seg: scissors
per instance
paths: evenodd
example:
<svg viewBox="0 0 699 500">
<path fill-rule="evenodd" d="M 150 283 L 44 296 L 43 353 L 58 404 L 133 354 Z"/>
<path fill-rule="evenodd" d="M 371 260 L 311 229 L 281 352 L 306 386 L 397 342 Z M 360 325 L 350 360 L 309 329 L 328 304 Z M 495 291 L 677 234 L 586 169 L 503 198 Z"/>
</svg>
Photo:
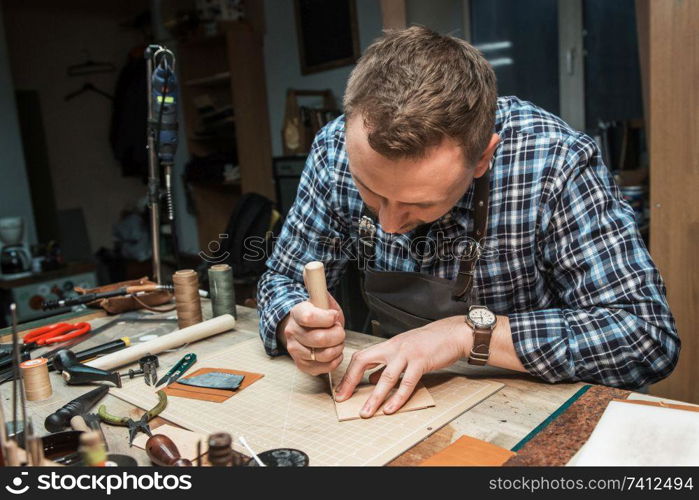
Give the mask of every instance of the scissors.
<svg viewBox="0 0 699 500">
<path fill-rule="evenodd" d="M 24 336 L 24 344 L 34 343 L 38 346 L 43 346 L 61 342 L 75 338 L 88 333 L 91 329 L 91 325 L 85 321 L 73 324 L 67 323 L 59 323 L 42 327 L 32 331 Z"/>
<path fill-rule="evenodd" d="M 165 384 L 169 385 L 177 380 L 197 361 L 197 357 L 195 353 L 189 353 L 182 358 L 157 382 L 156 387 Z"/>
</svg>

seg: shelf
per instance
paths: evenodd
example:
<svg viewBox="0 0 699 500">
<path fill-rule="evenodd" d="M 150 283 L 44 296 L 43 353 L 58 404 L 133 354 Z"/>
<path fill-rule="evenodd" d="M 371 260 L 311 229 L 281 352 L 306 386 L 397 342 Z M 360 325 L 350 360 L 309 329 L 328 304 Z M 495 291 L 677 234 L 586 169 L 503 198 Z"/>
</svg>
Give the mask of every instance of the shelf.
<svg viewBox="0 0 699 500">
<path fill-rule="evenodd" d="M 196 48 L 205 47 L 213 45 L 221 45 L 226 42 L 225 35 L 221 33 L 216 34 L 211 36 L 199 35 L 192 36 L 180 42 L 181 46 L 185 48 Z"/>
<path fill-rule="evenodd" d="M 194 185 L 204 187 L 213 187 L 217 188 L 224 187 L 230 187 L 239 188 L 241 185 L 241 180 L 242 179 L 238 178 L 233 180 L 224 180 L 220 182 L 205 181 L 199 180 L 193 180 L 188 182 Z"/>
<path fill-rule="evenodd" d="M 208 142 L 229 141 L 235 141 L 235 134 L 227 135 L 202 135 L 192 134 L 188 135 L 188 139 L 193 141 L 200 142 Z"/>
<path fill-rule="evenodd" d="M 220 34 L 210 37 L 194 36 L 180 42 L 179 64 L 185 135 L 191 154 L 201 157 L 216 153 L 234 154 L 240 167 L 240 179 L 231 184 L 220 184 L 210 189 L 218 193 L 203 195 L 195 200 L 203 215 L 197 217 L 200 243 L 206 244 L 227 223 L 235 198 L 230 193 L 254 191 L 273 199 L 275 195 L 271 165 L 272 154 L 266 87 L 263 40 L 260 32 L 253 29 L 261 25 L 252 14 L 258 15 L 262 9 L 262 2 L 250 2 L 257 7 L 251 8 L 251 21 L 220 23 Z M 210 112 L 201 114 L 203 109 Z"/>
</svg>

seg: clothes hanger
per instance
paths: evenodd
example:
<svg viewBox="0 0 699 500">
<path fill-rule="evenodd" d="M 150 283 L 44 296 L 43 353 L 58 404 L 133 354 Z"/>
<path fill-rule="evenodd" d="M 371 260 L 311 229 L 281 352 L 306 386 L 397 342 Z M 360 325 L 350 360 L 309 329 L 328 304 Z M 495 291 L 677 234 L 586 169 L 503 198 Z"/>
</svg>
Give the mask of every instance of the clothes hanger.
<svg viewBox="0 0 699 500">
<path fill-rule="evenodd" d="M 105 62 L 95 61 L 91 59 L 87 50 L 83 50 L 86 59 L 85 62 L 68 66 L 67 71 L 67 76 L 80 76 L 99 73 L 107 73 L 116 71 L 116 66 L 110 62 Z"/>
<path fill-rule="evenodd" d="M 82 88 L 70 93 L 65 96 L 65 100 L 68 101 L 84 93 L 89 92 L 94 92 L 110 100 L 114 100 L 114 97 L 108 93 L 96 87 L 90 83 L 85 83 Z"/>
</svg>

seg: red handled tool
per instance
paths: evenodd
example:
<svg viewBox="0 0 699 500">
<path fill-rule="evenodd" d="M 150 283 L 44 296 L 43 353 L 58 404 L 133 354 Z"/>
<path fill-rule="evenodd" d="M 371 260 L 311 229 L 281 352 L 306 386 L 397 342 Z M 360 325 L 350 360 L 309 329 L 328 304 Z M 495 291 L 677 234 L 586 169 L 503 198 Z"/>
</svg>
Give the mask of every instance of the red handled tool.
<svg viewBox="0 0 699 500">
<path fill-rule="evenodd" d="M 24 344 L 34 343 L 39 346 L 47 345 L 65 341 L 78 337 L 87 333 L 91 330 L 91 325 L 85 321 L 73 324 L 67 323 L 59 323 L 39 328 L 30 332 L 24 336 Z"/>
</svg>

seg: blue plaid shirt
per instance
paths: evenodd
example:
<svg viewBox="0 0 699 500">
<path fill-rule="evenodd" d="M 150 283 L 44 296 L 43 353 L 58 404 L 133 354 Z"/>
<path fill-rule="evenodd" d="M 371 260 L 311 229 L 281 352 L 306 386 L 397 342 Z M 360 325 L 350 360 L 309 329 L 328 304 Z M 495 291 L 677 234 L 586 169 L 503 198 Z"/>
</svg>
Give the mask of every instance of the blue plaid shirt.
<svg viewBox="0 0 699 500">
<path fill-rule="evenodd" d="M 488 231 L 484 254 L 476 263 L 473 299 L 501 315 L 508 315 L 516 353 L 528 372 L 549 382 L 579 380 L 635 389 L 669 375 L 677 361 L 681 344 L 666 300 L 664 284 L 637 230 L 632 209 L 624 201 L 592 138 L 571 129 L 556 116 L 513 96 L 498 99 L 495 131 L 502 137 L 492 160 Z M 289 213 L 258 288 L 261 338 L 269 355 L 283 354 L 275 335 L 276 327 L 295 304 L 307 299 L 302 276 L 304 263 L 316 260 L 325 262 L 329 287 L 335 286 L 352 256 L 343 246 L 357 238 L 363 203 L 350 175 L 345 142 L 345 122 L 343 116 L 326 125 L 317 135 L 303 171 L 295 203 Z M 409 252 L 412 234 L 385 234 L 377 223 L 375 265 L 378 270 L 411 271 L 454 279 L 459 260 L 430 252 Z M 473 184 L 452 210 L 431 225 L 427 238 L 436 242 L 471 235 Z"/>
</svg>

